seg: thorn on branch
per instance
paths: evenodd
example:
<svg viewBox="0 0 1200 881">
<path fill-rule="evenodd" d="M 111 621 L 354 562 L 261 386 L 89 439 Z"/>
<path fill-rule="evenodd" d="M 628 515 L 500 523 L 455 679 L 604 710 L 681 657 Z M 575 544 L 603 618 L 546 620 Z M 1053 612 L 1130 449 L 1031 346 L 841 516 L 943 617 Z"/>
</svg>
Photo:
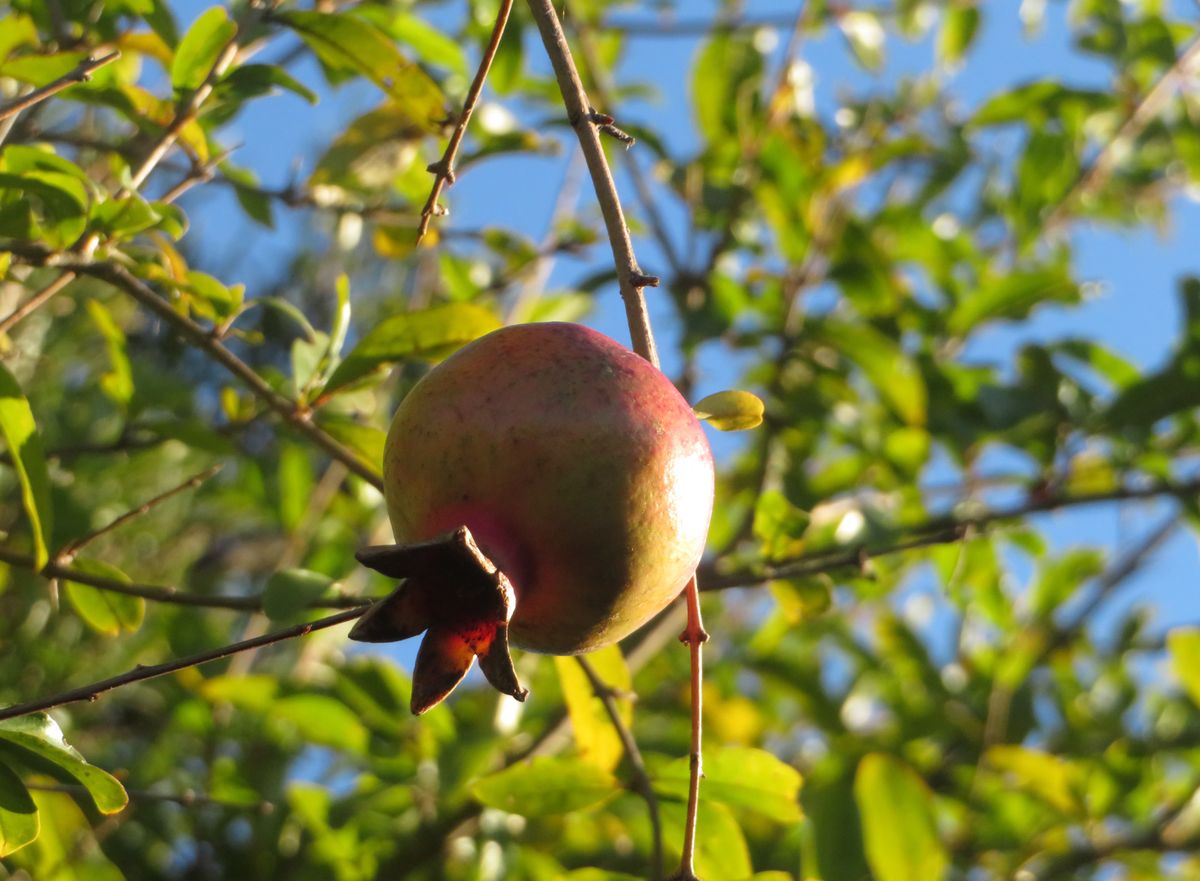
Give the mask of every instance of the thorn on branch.
<svg viewBox="0 0 1200 881">
<path fill-rule="evenodd" d="M 590 108 L 585 118 L 590 123 L 596 126 L 599 131 L 613 138 L 622 144 L 627 150 L 636 144 L 636 138 L 617 126 L 616 127 L 614 116 L 596 111 L 594 108 Z"/>
<path fill-rule="evenodd" d="M 636 270 L 630 274 L 630 283 L 636 288 L 655 287 L 659 287 L 661 281 L 659 277 L 645 274 Z"/>
</svg>

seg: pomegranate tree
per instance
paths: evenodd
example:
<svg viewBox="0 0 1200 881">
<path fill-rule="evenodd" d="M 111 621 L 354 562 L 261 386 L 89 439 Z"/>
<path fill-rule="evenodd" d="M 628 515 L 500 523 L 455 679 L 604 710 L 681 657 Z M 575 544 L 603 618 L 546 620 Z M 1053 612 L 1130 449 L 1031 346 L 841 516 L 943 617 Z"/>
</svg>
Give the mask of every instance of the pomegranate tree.
<svg viewBox="0 0 1200 881">
<path fill-rule="evenodd" d="M 353 639 L 387 642 L 427 632 L 415 663 L 412 708 L 418 714 L 437 704 L 460 682 L 477 655 L 487 679 L 501 691 L 525 699 L 508 654 L 508 644 L 550 654 L 580 654 L 620 640 L 645 623 L 680 593 L 701 559 L 712 509 L 714 480 L 711 451 L 692 409 L 665 376 L 645 360 L 601 334 L 580 325 L 547 322 L 503 328 L 473 342 L 430 371 L 402 402 L 393 420 L 384 452 L 385 498 L 397 545 L 363 550 L 360 561 L 403 582 L 394 593 L 371 608 L 351 633 Z"/>
</svg>

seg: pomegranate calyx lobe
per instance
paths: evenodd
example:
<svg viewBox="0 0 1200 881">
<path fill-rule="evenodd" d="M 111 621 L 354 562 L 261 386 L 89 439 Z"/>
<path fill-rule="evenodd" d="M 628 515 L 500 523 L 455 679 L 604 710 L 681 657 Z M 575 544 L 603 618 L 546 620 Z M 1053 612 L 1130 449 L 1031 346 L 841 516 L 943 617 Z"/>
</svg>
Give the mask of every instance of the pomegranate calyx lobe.
<svg viewBox="0 0 1200 881">
<path fill-rule="evenodd" d="M 371 606 L 351 630 L 349 638 L 366 642 L 390 642 L 427 632 L 419 651 L 413 675 L 412 710 L 417 716 L 441 702 L 466 675 L 475 657 L 479 657 L 481 670 L 495 689 L 523 701 L 529 692 L 520 685 L 509 654 L 508 625 L 516 605 L 515 592 L 506 575 L 479 548 L 467 526 L 463 526 L 429 541 L 361 549 L 356 555 L 361 563 L 390 577 L 404 579 L 394 592 Z"/>
</svg>

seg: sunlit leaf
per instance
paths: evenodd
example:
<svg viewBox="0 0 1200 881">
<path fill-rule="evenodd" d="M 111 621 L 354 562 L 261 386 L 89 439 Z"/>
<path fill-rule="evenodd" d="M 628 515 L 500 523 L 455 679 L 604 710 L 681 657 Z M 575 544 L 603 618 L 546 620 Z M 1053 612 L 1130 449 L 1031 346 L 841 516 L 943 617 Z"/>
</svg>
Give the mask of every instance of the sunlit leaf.
<svg viewBox="0 0 1200 881">
<path fill-rule="evenodd" d="M 430 132 L 436 131 L 445 114 L 445 100 L 437 84 L 417 65 L 404 57 L 383 32 L 373 25 L 350 14 L 297 11 L 278 14 L 277 18 L 295 30 L 325 64 L 335 70 L 350 70 L 364 75 L 384 91 Z"/>
<path fill-rule="evenodd" d="M 273 721 L 290 726 L 306 741 L 359 754 L 365 750 L 368 739 L 368 732 L 356 715 L 340 701 L 330 696 L 317 694 L 301 694 L 278 699 L 271 705 L 270 714 Z"/>
<path fill-rule="evenodd" d="M 0 857 L 8 856 L 36 839 L 39 831 L 39 818 L 37 808 L 20 778 L 5 764 L 0 761 Z"/>
<path fill-rule="evenodd" d="M 66 593 L 79 615 L 92 629 L 109 636 L 116 636 L 123 632 L 135 632 L 141 627 L 145 613 L 145 600 L 141 597 L 105 590 L 67 579 L 63 582 Z M 116 567 L 99 560 L 76 557 L 71 566 L 81 572 L 128 584 L 131 580 Z"/>
<path fill-rule="evenodd" d="M 224 6 L 214 6 L 202 13 L 185 34 L 176 49 L 171 68 L 171 78 L 174 88 L 181 91 L 195 90 L 205 81 L 222 51 L 236 34 L 237 26 L 230 18 Z"/>
<path fill-rule="evenodd" d="M 729 808 L 722 804 L 707 800 L 702 797 L 699 804 L 697 830 L 705 830 L 696 836 L 696 875 L 706 881 L 743 881 L 751 876 L 753 869 L 745 836 Z M 660 806 L 664 841 L 670 853 L 684 837 L 685 803 L 676 801 L 665 801 Z"/>
<path fill-rule="evenodd" d="M 702 399 L 693 406 L 693 410 L 698 418 L 705 420 L 721 431 L 740 431 L 754 428 L 762 424 L 765 407 L 762 400 L 752 393 L 739 390 L 732 390 L 711 394 Z"/>
<path fill-rule="evenodd" d="M 48 474 L 42 445 L 28 400 L 24 396 L 16 380 L 6 367 L 0 364 L 0 432 L 4 437 L 20 484 L 22 503 L 30 524 L 34 547 L 35 566 L 40 570 L 49 560 L 47 544 L 52 531 L 52 514 Z"/>
<path fill-rule="evenodd" d="M 917 367 L 897 343 L 870 325 L 829 321 L 819 331 L 838 352 L 856 363 L 883 398 L 905 422 L 911 425 L 924 425 L 927 413 L 927 390 Z"/>
<path fill-rule="evenodd" d="M 1071 815 L 1081 810 L 1078 789 L 1082 776 L 1076 768 L 1063 758 L 1035 749 L 1012 745 L 997 745 L 989 748 L 985 758 L 987 765 L 1005 774 L 1011 784 L 1042 799 L 1059 811 Z"/>
<path fill-rule="evenodd" d="M 1196 705 L 1200 707 L 1200 629 L 1192 628 L 1177 628 L 1168 633 L 1167 646 L 1171 661 L 1173 671 L 1188 694 Z"/>
<path fill-rule="evenodd" d="M 555 657 L 554 661 L 563 695 L 569 715 L 577 749 L 582 759 L 607 771 L 615 769 L 621 760 L 624 750 L 614 726 L 588 678 L 574 657 Z M 618 708 L 620 717 L 627 728 L 632 725 L 633 713 L 632 703 L 626 695 L 632 691 L 632 678 L 619 648 L 614 645 L 582 656 L 593 668 L 602 681 L 618 695 L 614 699 Z"/>
<path fill-rule="evenodd" d="M 591 807 L 608 800 L 622 790 L 614 776 L 595 765 L 577 758 L 546 757 L 519 763 L 499 772 L 477 780 L 471 787 L 472 795 L 487 806 L 529 817 L 558 815 Z"/>
<path fill-rule="evenodd" d="M 499 327 L 499 321 L 492 311 L 477 304 L 451 303 L 415 312 L 400 313 L 384 320 L 370 330 L 350 352 L 333 373 L 321 394 L 328 395 L 384 365 L 409 358 L 441 359 L 465 344 Z"/>
<path fill-rule="evenodd" d="M 867 858 L 877 881 L 933 881 L 941 878 L 948 862 L 946 851 L 938 836 L 931 793 L 921 778 L 909 767 L 894 757 L 873 752 L 860 761 L 855 779 L 854 792 L 862 822 Z"/>
<path fill-rule="evenodd" d="M 729 806 L 753 811 L 780 823 L 797 823 L 802 817 L 798 799 L 802 778 L 798 771 L 765 750 L 746 747 L 710 747 L 703 752 L 703 797 Z M 686 799 L 690 760 L 683 758 L 668 765 L 654 781 L 656 789 Z"/>
<path fill-rule="evenodd" d="M 36 713 L 0 722 L 0 749 L 7 757 L 35 770 L 82 785 L 90 795 L 98 811 L 104 814 L 116 813 L 126 806 L 128 798 L 122 785 L 108 773 L 88 763 L 74 748 L 67 744 L 57 723 L 44 713 Z"/>
</svg>

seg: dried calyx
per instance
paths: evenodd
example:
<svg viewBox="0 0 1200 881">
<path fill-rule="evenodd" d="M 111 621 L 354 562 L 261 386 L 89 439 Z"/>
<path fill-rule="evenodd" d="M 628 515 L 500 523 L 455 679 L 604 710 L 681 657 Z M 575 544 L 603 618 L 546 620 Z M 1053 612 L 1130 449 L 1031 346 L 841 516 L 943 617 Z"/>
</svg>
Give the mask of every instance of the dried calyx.
<svg viewBox="0 0 1200 881">
<path fill-rule="evenodd" d="M 463 526 L 433 540 L 405 545 L 378 546 L 362 549 L 356 556 L 361 563 L 389 577 L 404 579 L 392 594 L 370 607 L 349 634 L 351 639 L 367 642 L 392 642 L 427 633 L 420 646 L 413 675 L 412 711 L 419 715 L 440 702 L 463 680 L 476 656 L 487 680 L 499 691 L 523 702 L 529 692 L 520 685 L 509 654 L 508 626 L 516 606 L 516 594 L 507 576 L 480 550 L 467 526 Z"/>
</svg>

